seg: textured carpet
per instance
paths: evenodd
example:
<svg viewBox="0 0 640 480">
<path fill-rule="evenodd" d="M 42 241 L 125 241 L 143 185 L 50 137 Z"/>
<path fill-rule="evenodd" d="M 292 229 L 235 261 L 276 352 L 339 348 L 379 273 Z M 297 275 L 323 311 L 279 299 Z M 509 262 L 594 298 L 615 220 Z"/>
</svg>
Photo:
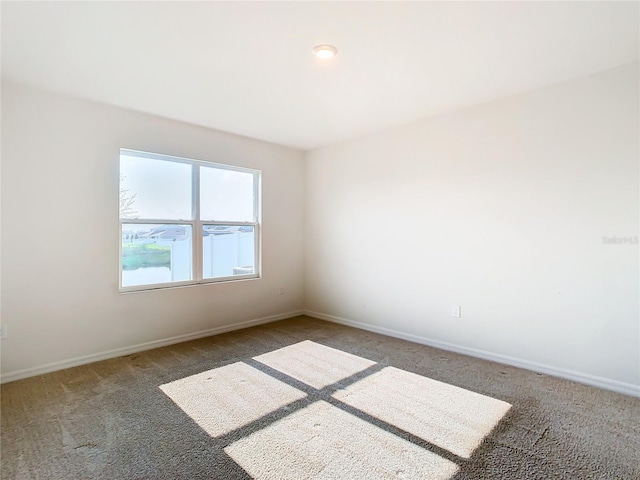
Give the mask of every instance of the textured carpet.
<svg viewBox="0 0 640 480">
<path fill-rule="evenodd" d="M 298 318 L 31 378 L 2 385 L 1 473 L 3 479 L 297 479 L 423 479 L 446 480 L 481 479 L 640 479 L 640 399 L 309 318 Z"/>
</svg>

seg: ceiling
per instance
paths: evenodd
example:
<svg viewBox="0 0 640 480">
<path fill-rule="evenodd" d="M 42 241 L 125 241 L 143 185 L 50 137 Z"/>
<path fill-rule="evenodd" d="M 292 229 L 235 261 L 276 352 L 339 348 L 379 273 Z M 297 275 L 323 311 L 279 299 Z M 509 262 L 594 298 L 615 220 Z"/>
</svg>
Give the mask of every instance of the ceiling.
<svg viewBox="0 0 640 480">
<path fill-rule="evenodd" d="M 2 2 L 2 79 L 307 150 L 448 111 L 518 93 L 639 61 L 639 2 L 595 2 L 49 2 Z M 338 54 L 332 61 L 320 61 L 311 55 L 312 46 L 328 42 L 338 47 Z"/>
</svg>

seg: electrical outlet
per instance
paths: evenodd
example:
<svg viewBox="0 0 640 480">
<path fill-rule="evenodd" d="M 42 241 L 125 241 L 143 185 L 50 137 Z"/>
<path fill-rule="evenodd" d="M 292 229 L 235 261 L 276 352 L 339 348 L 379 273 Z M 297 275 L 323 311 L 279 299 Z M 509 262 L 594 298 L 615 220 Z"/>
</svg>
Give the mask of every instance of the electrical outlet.
<svg viewBox="0 0 640 480">
<path fill-rule="evenodd" d="M 278 295 L 284 295 L 285 291 L 286 290 L 282 287 L 281 286 L 278 290 Z"/>
<path fill-rule="evenodd" d="M 5 325 L 1 325 L 0 328 L 0 339 L 4 339 L 7 338 L 8 334 L 7 333 L 7 326 Z"/>
<path fill-rule="evenodd" d="M 454 317 L 459 318 L 461 317 L 461 307 L 459 306 L 453 306 L 451 315 Z"/>
</svg>

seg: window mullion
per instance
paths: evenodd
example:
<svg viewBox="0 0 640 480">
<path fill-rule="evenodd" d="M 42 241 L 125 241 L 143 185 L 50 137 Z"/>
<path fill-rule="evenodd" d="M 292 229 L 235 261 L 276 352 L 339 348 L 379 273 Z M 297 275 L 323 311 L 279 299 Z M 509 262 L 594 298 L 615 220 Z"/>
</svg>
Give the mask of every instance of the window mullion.
<svg viewBox="0 0 640 480">
<path fill-rule="evenodd" d="M 192 223 L 192 220 L 185 219 L 183 220 L 177 220 L 155 219 L 146 219 L 134 218 L 136 219 L 121 218 L 120 221 L 121 224 L 133 224 L 131 225 L 140 224 L 149 224 L 160 225 L 165 224 L 180 225 Z"/>
<path fill-rule="evenodd" d="M 192 178 L 192 209 L 194 217 L 193 228 L 193 269 L 195 282 L 201 282 L 203 277 L 202 268 L 203 247 L 202 242 L 202 224 L 200 220 L 200 165 L 194 163 L 193 167 Z"/>
</svg>

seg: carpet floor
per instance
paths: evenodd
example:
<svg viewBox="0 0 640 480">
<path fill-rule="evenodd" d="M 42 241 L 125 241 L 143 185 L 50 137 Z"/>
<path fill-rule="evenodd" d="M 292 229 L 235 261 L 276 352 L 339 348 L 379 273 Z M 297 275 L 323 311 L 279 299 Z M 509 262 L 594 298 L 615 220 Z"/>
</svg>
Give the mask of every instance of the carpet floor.
<svg viewBox="0 0 640 480">
<path fill-rule="evenodd" d="M 306 317 L 296 318 L 65 370 L 1 385 L 1 475 L 3 479 L 292 479 L 424 479 L 439 480 L 516 479 L 640 480 L 640 399 Z"/>
</svg>

